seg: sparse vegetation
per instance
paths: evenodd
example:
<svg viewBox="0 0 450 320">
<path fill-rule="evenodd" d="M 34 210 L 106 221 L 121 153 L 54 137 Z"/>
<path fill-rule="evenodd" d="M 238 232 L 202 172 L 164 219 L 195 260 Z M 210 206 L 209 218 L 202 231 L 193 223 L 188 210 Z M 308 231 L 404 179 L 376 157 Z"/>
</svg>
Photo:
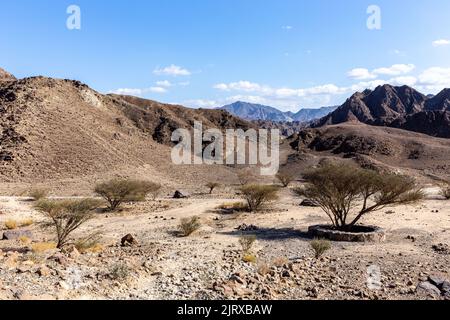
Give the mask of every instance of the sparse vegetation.
<svg viewBox="0 0 450 320">
<path fill-rule="evenodd" d="M 38 201 L 48 197 L 49 194 L 49 190 L 40 188 L 36 188 L 29 191 L 28 196 L 34 201 Z"/>
<path fill-rule="evenodd" d="M 77 240 L 74 244 L 75 248 L 81 253 L 92 252 L 99 252 L 103 250 L 103 246 L 100 244 L 101 238 L 101 234 L 97 232 L 90 235 L 89 236 L 82 239 Z"/>
<path fill-rule="evenodd" d="M 123 202 L 135 202 L 144 201 L 147 195 L 151 193 L 155 198 L 161 188 L 159 184 L 147 181 L 134 180 L 128 179 L 114 179 L 97 185 L 94 190 L 96 194 L 106 200 L 109 205 L 108 209 L 111 211 L 115 211 Z"/>
<path fill-rule="evenodd" d="M 206 184 L 206 186 L 209 190 L 209 194 L 212 194 L 214 190 L 220 186 L 220 184 L 218 183 L 210 182 Z"/>
<path fill-rule="evenodd" d="M 274 259 L 273 262 L 272 262 L 275 267 L 281 267 L 289 263 L 289 259 L 286 257 L 278 257 Z"/>
<path fill-rule="evenodd" d="M 318 259 L 327 251 L 331 249 L 331 245 L 330 241 L 323 239 L 314 239 L 310 244 L 311 248 L 314 250 L 315 254 L 315 258 Z"/>
<path fill-rule="evenodd" d="M 15 220 L 10 219 L 6 221 L 5 220 L 4 226 L 5 224 L 5 228 L 9 230 L 13 230 L 18 228 L 18 222 Z"/>
<path fill-rule="evenodd" d="M 282 186 L 286 188 L 290 185 L 293 180 L 294 182 L 294 176 L 292 173 L 286 172 L 281 172 L 277 174 L 276 177 L 282 185 Z"/>
<path fill-rule="evenodd" d="M 264 276 L 270 273 L 271 270 L 268 264 L 263 262 L 260 262 L 257 267 L 257 270 L 256 270 L 259 275 Z"/>
<path fill-rule="evenodd" d="M 182 219 L 180 224 L 179 227 L 179 232 L 181 236 L 186 237 L 190 236 L 191 235 L 201 227 L 200 217 L 194 216 L 194 217 Z"/>
<path fill-rule="evenodd" d="M 255 212 L 261 209 L 261 207 L 269 202 L 279 199 L 277 195 L 279 189 L 275 186 L 269 185 L 248 185 L 241 187 L 240 191 L 241 191 L 248 205 L 248 210 L 251 212 Z"/>
<path fill-rule="evenodd" d="M 25 227 L 30 226 L 34 224 L 34 220 L 30 218 L 26 219 L 20 222 L 20 226 L 23 227 Z"/>
<path fill-rule="evenodd" d="M 244 235 L 240 237 L 239 242 L 242 248 L 242 252 L 245 254 L 249 253 L 251 250 L 256 240 L 256 236 L 252 235 Z"/>
<path fill-rule="evenodd" d="M 257 261 L 257 257 L 255 255 L 248 253 L 246 255 L 245 253 L 242 259 L 244 262 L 249 263 L 256 263 Z"/>
<path fill-rule="evenodd" d="M 440 193 L 445 199 L 450 200 L 450 184 L 446 184 L 448 185 L 441 187 Z"/>
<path fill-rule="evenodd" d="M 31 249 L 33 253 L 42 253 L 47 251 L 56 249 L 57 248 L 57 244 L 54 242 L 37 242 L 39 243 L 34 243 L 31 245 Z"/>
<path fill-rule="evenodd" d="M 22 243 L 26 245 L 31 243 L 31 239 L 29 237 L 25 236 L 22 236 L 17 239 Z"/>
<path fill-rule="evenodd" d="M 222 210 L 241 211 L 248 210 L 248 205 L 242 202 L 232 202 L 230 203 L 225 203 L 218 206 L 217 209 Z"/>
<path fill-rule="evenodd" d="M 121 281 L 125 280 L 129 277 L 130 273 L 129 267 L 126 264 L 122 263 L 116 263 L 111 267 L 109 275 L 111 279 Z"/>
<path fill-rule="evenodd" d="M 307 182 L 306 186 L 294 190 L 298 195 L 316 202 L 326 214 L 336 229 L 350 231 L 359 222 L 361 218 L 367 214 L 381 210 L 386 207 L 398 205 L 415 203 L 423 198 L 423 192 L 417 188 L 415 181 L 411 178 L 405 176 L 392 174 L 383 174 L 370 170 L 362 169 L 348 165 L 341 165 L 327 164 L 317 169 L 307 172 L 304 176 Z"/>
<path fill-rule="evenodd" d="M 243 169 L 238 172 L 237 174 L 238 182 L 239 180 L 240 185 L 244 186 L 255 182 L 256 180 L 256 178 L 251 169 L 247 168 L 248 169 Z"/>
<path fill-rule="evenodd" d="M 80 200 L 41 200 L 35 206 L 37 210 L 43 213 L 46 217 L 50 219 L 50 224 L 54 227 L 57 238 L 57 248 L 61 248 L 68 244 L 70 234 L 93 217 L 93 211 L 101 205 L 101 201 L 94 199 L 82 199 Z"/>
</svg>

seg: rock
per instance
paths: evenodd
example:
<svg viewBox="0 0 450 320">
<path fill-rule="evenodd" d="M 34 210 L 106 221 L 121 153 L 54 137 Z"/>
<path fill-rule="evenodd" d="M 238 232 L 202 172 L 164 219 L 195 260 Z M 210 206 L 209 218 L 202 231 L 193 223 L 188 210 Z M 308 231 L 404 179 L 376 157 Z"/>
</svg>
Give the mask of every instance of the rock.
<svg viewBox="0 0 450 320">
<path fill-rule="evenodd" d="M 32 232 L 29 230 L 7 230 L 9 231 L 5 231 L 4 230 L 2 239 L 5 240 L 16 240 L 23 237 L 30 238 L 34 237 L 33 236 Z"/>
<path fill-rule="evenodd" d="M 174 195 L 173 198 L 176 199 L 182 199 L 189 198 L 190 195 L 188 193 L 181 191 L 177 190 Z"/>
<path fill-rule="evenodd" d="M 128 246 L 133 246 L 138 245 L 138 241 L 130 234 L 128 234 L 121 239 L 121 244 L 123 247 Z"/>
<path fill-rule="evenodd" d="M 66 256 L 59 252 L 55 254 L 48 258 L 48 260 L 50 260 L 54 261 L 59 264 L 63 266 L 67 266 L 68 264 L 68 260 Z"/>
<path fill-rule="evenodd" d="M 235 274 L 231 276 L 229 280 L 232 281 L 236 282 L 243 285 L 246 285 L 246 281 L 242 279 L 240 275 L 239 274 Z"/>
<path fill-rule="evenodd" d="M 236 230 L 245 232 L 252 231 L 256 231 L 260 229 L 256 226 L 252 225 L 243 224 L 239 226 L 234 230 Z"/>
<path fill-rule="evenodd" d="M 433 247 L 431 248 L 436 252 L 440 254 L 450 254 L 450 247 L 446 244 L 440 243 L 436 245 L 431 246 Z"/>
<path fill-rule="evenodd" d="M 446 280 L 435 275 L 432 275 L 428 277 L 428 281 L 432 284 L 439 288 L 442 286 L 445 281 Z"/>
<path fill-rule="evenodd" d="M 285 270 L 284 272 L 283 270 L 282 277 L 287 278 L 291 278 L 292 276 L 292 274 L 287 270 Z"/>
<path fill-rule="evenodd" d="M 426 281 L 418 284 L 416 291 L 417 293 L 422 294 L 429 296 L 438 297 L 441 295 L 441 292 L 438 287 L 427 281 Z"/>
<path fill-rule="evenodd" d="M 450 299 L 450 282 L 448 281 L 444 281 L 441 286 L 440 288 L 441 288 L 442 295 L 448 299 Z"/>
<path fill-rule="evenodd" d="M 317 207 L 319 206 L 315 201 L 308 199 L 306 199 L 301 202 L 300 206 L 307 207 Z"/>
<path fill-rule="evenodd" d="M 37 274 L 42 277 L 46 277 L 50 275 L 51 274 L 51 270 L 46 266 L 45 265 L 40 267 L 39 267 L 36 272 L 36 274 Z"/>
</svg>

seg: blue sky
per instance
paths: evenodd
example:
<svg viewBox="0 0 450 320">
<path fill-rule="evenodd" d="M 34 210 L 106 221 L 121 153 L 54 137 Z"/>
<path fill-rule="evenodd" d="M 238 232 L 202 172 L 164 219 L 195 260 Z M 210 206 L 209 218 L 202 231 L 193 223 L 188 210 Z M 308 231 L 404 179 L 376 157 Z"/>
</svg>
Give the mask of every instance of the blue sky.
<svg viewBox="0 0 450 320">
<path fill-rule="evenodd" d="M 16 0 L 2 2 L 0 17 L 0 66 L 19 77 L 38 75 L 81 80 L 100 92 L 114 92 L 129 93 L 164 102 L 179 103 L 193 107 L 216 107 L 238 100 L 268 104 L 284 110 L 296 111 L 301 107 L 317 107 L 342 103 L 352 92 L 374 87 L 384 82 L 412 85 L 425 93 L 434 93 L 450 85 L 450 0 L 413 1 L 401 0 L 314 0 L 119 0 Z M 73 4 L 81 8 L 81 30 L 70 30 L 66 27 L 67 7 Z M 370 30 L 367 26 L 369 5 L 377 5 L 381 11 L 381 30 Z"/>
</svg>

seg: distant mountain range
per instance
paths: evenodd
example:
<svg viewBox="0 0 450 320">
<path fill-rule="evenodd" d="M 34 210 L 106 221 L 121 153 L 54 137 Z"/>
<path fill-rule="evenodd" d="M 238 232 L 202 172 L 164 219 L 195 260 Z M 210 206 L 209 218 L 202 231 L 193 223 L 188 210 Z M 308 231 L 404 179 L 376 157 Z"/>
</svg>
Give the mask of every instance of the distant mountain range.
<svg viewBox="0 0 450 320">
<path fill-rule="evenodd" d="M 234 115 L 243 119 L 253 121 L 262 121 L 285 122 L 307 122 L 321 118 L 334 111 L 338 107 L 325 107 L 317 109 L 301 109 L 298 113 L 288 112 L 283 112 L 273 107 L 245 102 L 239 101 L 232 104 L 224 106 L 218 109 L 225 110 Z"/>
<path fill-rule="evenodd" d="M 407 86 L 396 87 L 389 85 L 382 85 L 373 90 L 366 90 L 362 92 L 355 93 L 340 107 L 328 115 L 313 123 L 311 127 L 319 127 L 327 125 L 332 125 L 350 122 L 358 122 L 378 126 L 385 126 L 398 128 L 423 133 L 434 136 L 441 137 L 450 138 L 450 89 L 445 89 L 435 96 L 426 96 L 412 88 Z"/>
</svg>

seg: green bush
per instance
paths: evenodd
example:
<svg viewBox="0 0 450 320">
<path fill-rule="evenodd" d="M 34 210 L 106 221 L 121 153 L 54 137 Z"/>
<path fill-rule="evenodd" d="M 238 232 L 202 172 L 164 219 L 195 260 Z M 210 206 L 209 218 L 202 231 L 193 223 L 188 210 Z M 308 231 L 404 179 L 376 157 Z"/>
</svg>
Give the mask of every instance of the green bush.
<svg viewBox="0 0 450 320">
<path fill-rule="evenodd" d="M 260 208 L 269 202 L 279 199 L 277 194 L 279 189 L 275 186 L 269 185 L 247 185 L 240 188 L 240 190 L 248 205 L 248 210 L 251 212 L 255 212 L 262 209 Z"/>
<path fill-rule="evenodd" d="M 186 237 L 190 236 L 191 235 L 201 227 L 201 225 L 200 218 L 196 216 L 189 218 L 183 218 L 179 226 L 179 231 L 181 236 Z"/>
<path fill-rule="evenodd" d="M 315 258 L 318 259 L 327 251 L 331 249 L 331 245 L 330 241 L 322 239 L 316 239 L 312 241 L 311 242 L 310 244 L 315 253 Z"/>
</svg>

